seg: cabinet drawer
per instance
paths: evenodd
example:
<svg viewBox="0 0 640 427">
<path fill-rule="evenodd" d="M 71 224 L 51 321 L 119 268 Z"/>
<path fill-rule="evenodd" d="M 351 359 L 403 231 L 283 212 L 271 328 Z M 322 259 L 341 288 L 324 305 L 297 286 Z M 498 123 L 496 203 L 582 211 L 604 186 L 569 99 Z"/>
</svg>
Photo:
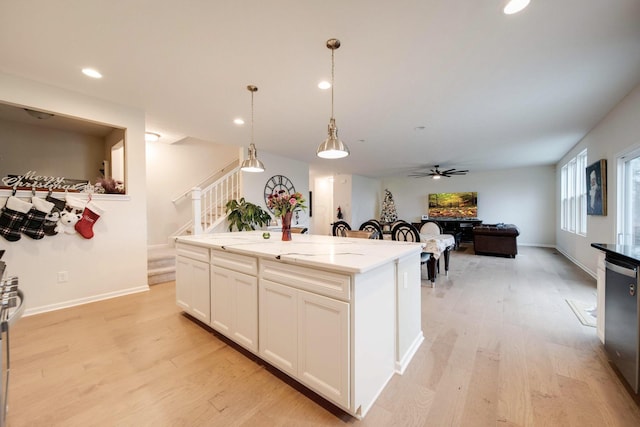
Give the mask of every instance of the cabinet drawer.
<svg viewBox="0 0 640 427">
<path fill-rule="evenodd" d="M 350 300 L 350 289 L 351 277 L 346 275 L 286 264 L 268 260 L 261 260 L 260 267 L 260 277 L 301 289 L 315 293 L 347 301 Z"/>
<path fill-rule="evenodd" d="M 256 257 L 254 257 L 230 253 L 218 250 L 211 250 L 211 264 L 246 274 L 256 276 L 258 271 L 258 262 Z"/>
<path fill-rule="evenodd" d="M 179 243 L 176 243 L 176 253 L 177 255 L 200 261 L 207 262 L 209 261 L 209 249 L 204 247 L 197 246 Z"/>
</svg>

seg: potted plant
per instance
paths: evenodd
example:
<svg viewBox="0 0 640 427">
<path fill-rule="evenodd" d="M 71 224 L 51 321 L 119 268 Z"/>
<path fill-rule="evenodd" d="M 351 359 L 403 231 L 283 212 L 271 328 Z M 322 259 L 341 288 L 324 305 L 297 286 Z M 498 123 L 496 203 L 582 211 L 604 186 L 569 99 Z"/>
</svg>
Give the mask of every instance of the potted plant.
<svg viewBox="0 0 640 427">
<path fill-rule="evenodd" d="M 229 231 L 232 231 L 234 225 L 238 231 L 251 230 L 255 230 L 256 226 L 261 227 L 269 224 L 271 220 L 271 215 L 259 206 L 246 201 L 244 197 L 237 200 L 230 200 L 225 206 L 227 215 L 227 219 L 229 223 Z"/>
</svg>

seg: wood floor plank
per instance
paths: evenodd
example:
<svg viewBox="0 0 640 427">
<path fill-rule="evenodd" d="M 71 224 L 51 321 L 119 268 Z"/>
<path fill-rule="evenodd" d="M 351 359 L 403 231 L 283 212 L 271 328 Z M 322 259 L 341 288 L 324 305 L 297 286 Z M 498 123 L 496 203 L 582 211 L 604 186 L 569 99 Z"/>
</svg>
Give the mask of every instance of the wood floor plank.
<svg viewBox="0 0 640 427">
<path fill-rule="evenodd" d="M 32 426 L 190 426 L 431 426 L 602 426 L 637 427 L 640 423 L 640 409 L 608 361 L 594 329 L 581 325 L 564 299 L 595 302 L 595 280 L 550 248 L 521 247 L 515 259 L 473 255 L 472 248 L 452 253 L 450 275 L 439 274 L 434 289 L 425 281 L 422 293 L 422 325 L 425 339 L 403 376 L 394 376 L 363 420 L 354 419 L 263 362 L 187 316 L 175 305 L 174 283 L 155 285 L 150 291 L 20 319 L 11 330 L 12 367 L 9 400 L 8 425 L 13 427 Z"/>
</svg>

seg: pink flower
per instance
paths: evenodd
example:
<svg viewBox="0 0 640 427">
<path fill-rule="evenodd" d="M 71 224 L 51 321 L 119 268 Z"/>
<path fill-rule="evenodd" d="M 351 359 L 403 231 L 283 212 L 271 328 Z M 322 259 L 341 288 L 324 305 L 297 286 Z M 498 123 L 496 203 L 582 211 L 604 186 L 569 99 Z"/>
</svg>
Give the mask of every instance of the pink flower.
<svg viewBox="0 0 640 427">
<path fill-rule="evenodd" d="M 296 198 L 293 197 L 289 199 L 290 206 L 291 204 L 292 206 L 297 204 L 297 202 Z"/>
</svg>

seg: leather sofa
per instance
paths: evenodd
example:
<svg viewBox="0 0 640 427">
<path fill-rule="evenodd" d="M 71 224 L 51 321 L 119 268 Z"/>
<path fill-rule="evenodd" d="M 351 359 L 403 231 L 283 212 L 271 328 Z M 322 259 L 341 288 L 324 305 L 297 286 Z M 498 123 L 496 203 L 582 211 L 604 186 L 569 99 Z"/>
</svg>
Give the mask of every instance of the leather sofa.
<svg viewBox="0 0 640 427">
<path fill-rule="evenodd" d="M 517 251 L 517 236 L 520 234 L 518 228 L 512 224 L 484 224 L 473 227 L 473 236 L 474 250 L 476 254 L 486 255 L 507 256 L 505 257 L 515 258 Z"/>
</svg>

